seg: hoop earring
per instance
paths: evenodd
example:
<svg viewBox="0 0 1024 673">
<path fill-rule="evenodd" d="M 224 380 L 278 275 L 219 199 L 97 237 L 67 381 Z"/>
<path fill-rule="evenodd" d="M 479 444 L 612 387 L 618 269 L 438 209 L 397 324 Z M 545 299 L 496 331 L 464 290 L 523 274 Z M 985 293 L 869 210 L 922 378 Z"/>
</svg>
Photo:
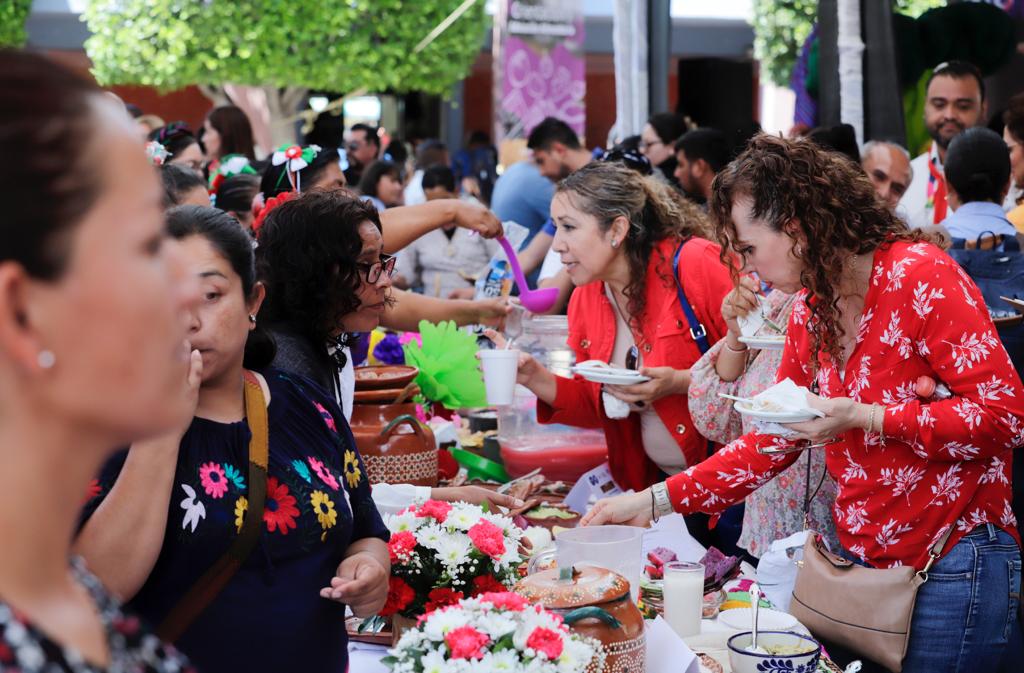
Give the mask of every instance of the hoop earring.
<svg viewBox="0 0 1024 673">
<path fill-rule="evenodd" d="M 55 354 L 49 350 L 41 350 L 37 356 L 37 363 L 40 368 L 46 370 L 52 369 L 56 362 Z"/>
</svg>

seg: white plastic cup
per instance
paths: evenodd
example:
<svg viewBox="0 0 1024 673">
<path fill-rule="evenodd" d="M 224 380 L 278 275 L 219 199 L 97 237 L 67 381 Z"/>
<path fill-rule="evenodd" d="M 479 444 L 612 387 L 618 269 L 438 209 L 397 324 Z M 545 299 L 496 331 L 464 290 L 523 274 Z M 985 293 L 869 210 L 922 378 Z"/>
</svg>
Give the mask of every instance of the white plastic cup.
<svg viewBox="0 0 1024 673">
<path fill-rule="evenodd" d="M 488 403 L 490 405 L 508 405 L 513 403 L 520 351 L 514 350 L 494 349 L 496 350 L 481 350 L 478 354 L 482 365 L 483 375 Z"/>
<path fill-rule="evenodd" d="M 703 605 L 704 567 L 701 563 L 671 562 L 664 565 L 663 597 L 666 620 L 680 638 L 700 634 Z"/>
</svg>

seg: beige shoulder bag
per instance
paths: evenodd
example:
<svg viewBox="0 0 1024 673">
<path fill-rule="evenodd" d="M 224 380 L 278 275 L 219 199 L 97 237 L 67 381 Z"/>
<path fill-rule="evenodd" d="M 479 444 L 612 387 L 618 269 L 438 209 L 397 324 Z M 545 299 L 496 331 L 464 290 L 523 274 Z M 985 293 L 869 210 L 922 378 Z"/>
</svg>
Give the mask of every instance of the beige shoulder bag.
<svg viewBox="0 0 1024 673">
<path fill-rule="evenodd" d="M 916 571 L 911 567 L 872 569 L 854 563 L 827 550 L 819 534 L 811 532 L 804 546 L 803 557 L 794 588 L 790 612 L 814 634 L 843 646 L 872 660 L 896 673 L 900 672 L 907 647 L 913 612 L 918 588 L 927 581 L 929 569 L 939 557 L 953 530 L 952 526 L 929 550 L 929 560 L 922 570 Z"/>
</svg>

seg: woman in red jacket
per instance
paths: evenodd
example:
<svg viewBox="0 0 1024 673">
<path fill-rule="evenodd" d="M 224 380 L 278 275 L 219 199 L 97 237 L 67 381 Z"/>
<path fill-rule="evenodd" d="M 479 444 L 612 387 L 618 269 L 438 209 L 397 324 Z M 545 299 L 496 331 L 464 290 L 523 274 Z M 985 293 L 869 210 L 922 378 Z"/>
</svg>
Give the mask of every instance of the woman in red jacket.
<svg viewBox="0 0 1024 673">
<path fill-rule="evenodd" d="M 826 466 L 840 487 L 833 511 L 840 543 L 856 561 L 875 568 L 906 566 L 925 569 L 932 545 L 953 530 L 916 596 L 903 672 L 995 671 L 1014 631 L 1021 586 L 1020 541 L 1010 503 L 1012 448 L 1024 445 L 1024 388 L 999 340 L 978 288 L 950 257 L 899 222 L 874 195 L 872 185 L 855 165 L 806 141 L 793 141 L 761 135 L 716 179 L 712 204 L 720 239 L 744 259 L 745 266 L 784 292 L 803 292 L 791 316 L 779 375 L 818 392 L 807 400 L 826 417 L 791 426 L 798 438 L 788 439 L 752 432 L 731 443 L 708 460 L 643 491 L 601 501 L 584 517 L 583 524 L 618 523 L 646 525 L 657 512 L 716 512 L 741 499 L 797 460 L 799 453 L 762 453 L 791 447 L 800 439 L 824 444 Z M 922 376 L 943 382 L 950 394 L 920 397 Z"/>
<path fill-rule="evenodd" d="M 695 432 L 688 409 L 689 368 L 701 355 L 703 347 L 725 336 L 726 328 L 719 308 L 724 297 L 732 288 L 728 270 L 721 264 L 718 246 L 700 237 L 704 216 L 694 207 L 672 195 L 667 186 L 615 163 L 593 162 L 559 182 L 550 210 L 557 229 L 553 244 L 576 288 L 569 305 L 569 341 L 578 362 L 595 359 L 620 367 L 636 368 L 652 380 L 634 386 L 601 386 L 586 380 L 557 377 L 525 353 L 520 359 L 518 381 L 537 395 L 539 422 L 604 428 L 612 474 L 622 488 L 640 490 L 707 458 L 708 441 Z M 696 318 L 693 329 L 678 296 L 676 277 Z"/>
</svg>

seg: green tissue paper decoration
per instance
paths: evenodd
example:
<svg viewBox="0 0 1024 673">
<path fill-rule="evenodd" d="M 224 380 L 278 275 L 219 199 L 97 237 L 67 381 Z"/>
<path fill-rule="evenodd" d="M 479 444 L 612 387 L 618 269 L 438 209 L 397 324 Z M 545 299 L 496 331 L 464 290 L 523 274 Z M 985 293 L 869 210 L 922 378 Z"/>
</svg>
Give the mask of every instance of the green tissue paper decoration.
<svg viewBox="0 0 1024 673">
<path fill-rule="evenodd" d="M 436 325 L 423 320 L 419 324 L 422 345 L 418 345 L 414 340 L 404 344 L 405 364 L 417 367 L 419 371 L 416 381 L 425 397 L 433 402 L 439 402 L 449 409 L 486 406 L 486 393 L 476 354 L 478 348 L 475 336 L 458 328 L 454 322 L 446 321 Z"/>
</svg>

